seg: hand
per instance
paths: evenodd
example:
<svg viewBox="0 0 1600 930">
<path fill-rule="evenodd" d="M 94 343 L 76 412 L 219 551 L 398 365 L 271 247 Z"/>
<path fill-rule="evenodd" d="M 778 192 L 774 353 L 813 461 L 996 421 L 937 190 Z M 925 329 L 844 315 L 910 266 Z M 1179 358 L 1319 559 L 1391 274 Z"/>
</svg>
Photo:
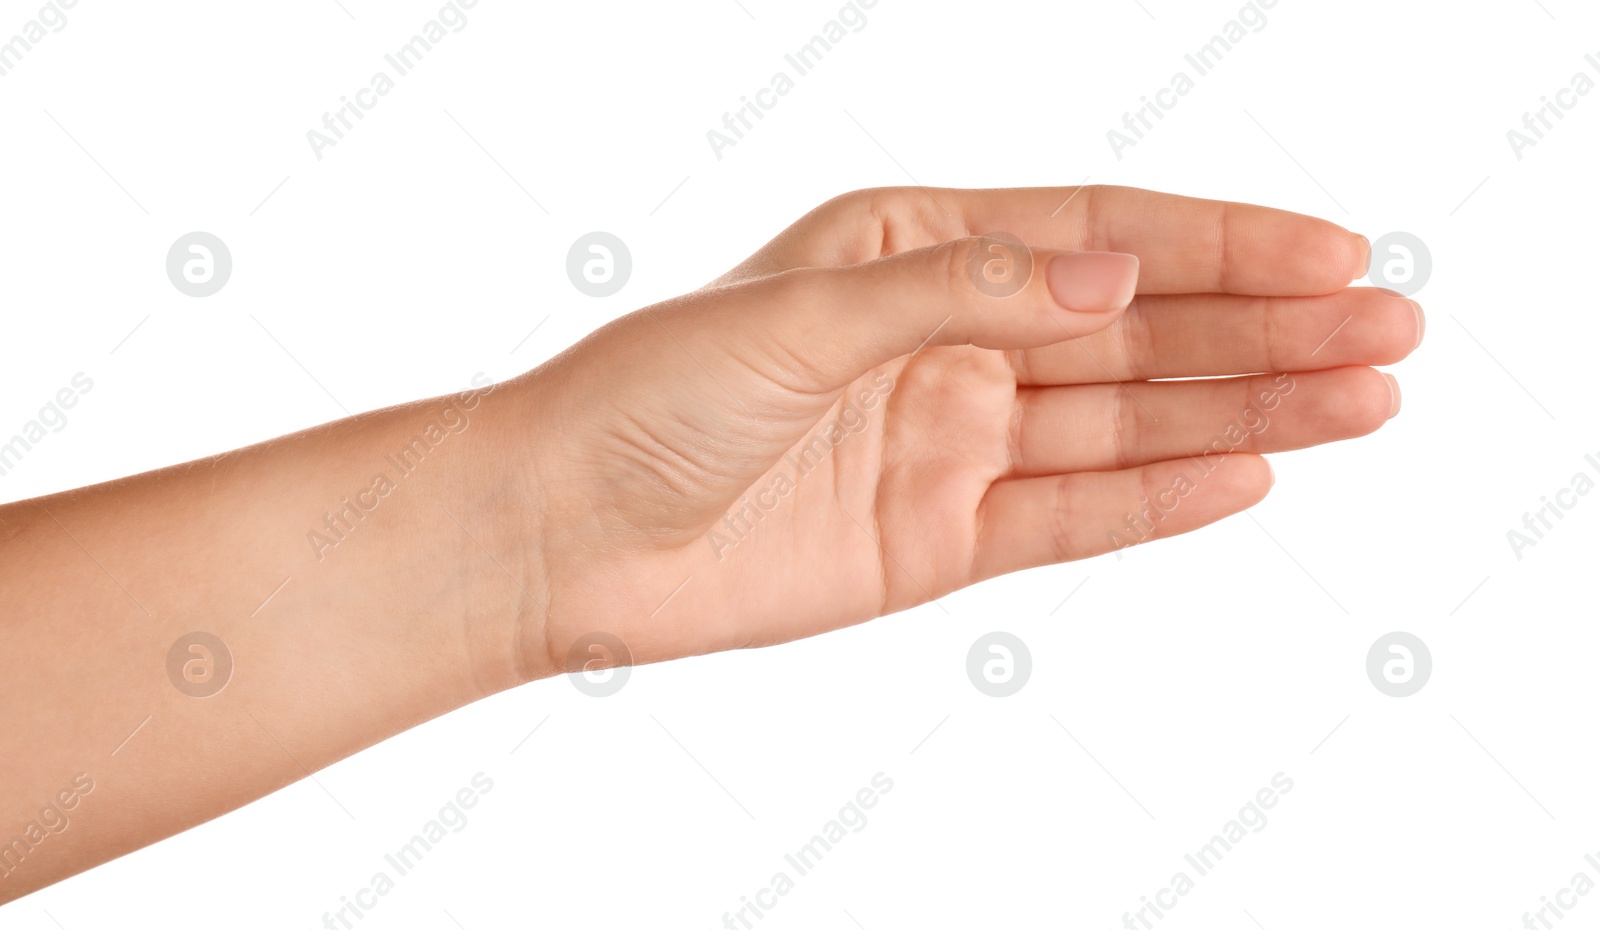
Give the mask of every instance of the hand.
<svg viewBox="0 0 1600 930">
<path fill-rule="evenodd" d="M 61 837 L 37 827 L 0 867 L 0 902 L 238 807 L 393 734 L 498 690 L 600 660 L 642 662 L 795 639 L 903 609 L 983 579 L 1194 529 L 1256 503 L 1272 482 L 1260 454 L 1366 434 L 1399 406 L 1391 380 L 1368 367 L 1405 357 L 1422 333 L 1416 305 L 1386 292 L 1344 287 L 1367 263 L 1365 240 L 1320 220 L 1254 207 L 1095 187 L 1012 191 L 881 190 L 846 195 L 816 210 L 715 284 L 617 320 L 542 367 L 501 386 L 379 410 L 182 465 L 0 507 L 0 704 L 44 725 L 0 730 L 0 818 L 56 826 L 66 784 L 83 792 Z M 197 694 L 173 666 L 195 631 L 211 636 L 206 691 Z M 621 638 L 621 654 L 578 650 L 593 631 Z"/>
<path fill-rule="evenodd" d="M 849 193 L 816 209 L 716 283 L 617 320 L 525 378 L 518 390 L 528 428 L 516 478 L 532 501 L 527 558 L 534 591 L 521 604 L 523 678 L 577 669 L 588 655 L 568 656 L 580 637 L 599 630 L 621 638 L 634 663 L 790 641 L 901 610 L 1002 573 L 1097 555 L 1125 545 L 1193 530 L 1258 503 L 1273 483 L 1263 454 L 1368 434 L 1399 410 L 1396 382 L 1368 366 L 1398 362 L 1420 343 L 1424 323 L 1418 304 L 1390 292 L 1345 286 L 1365 272 L 1370 253 L 1365 239 L 1322 220 L 1260 207 L 1105 187 L 977 191 L 888 189 Z M 983 235 L 1013 233 L 1028 249 Z"/>
</svg>

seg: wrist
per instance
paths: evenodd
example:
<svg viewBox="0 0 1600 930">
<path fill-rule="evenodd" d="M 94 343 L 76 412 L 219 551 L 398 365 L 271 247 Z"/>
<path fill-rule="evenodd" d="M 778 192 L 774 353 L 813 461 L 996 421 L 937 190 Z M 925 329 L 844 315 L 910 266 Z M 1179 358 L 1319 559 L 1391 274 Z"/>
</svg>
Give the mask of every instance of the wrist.
<svg viewBox="0 0 1600 930">
<path fill-rule="evenodd" d="M 546 458 L 539 454 L 541 413 L 536 373 L 528 374 L 439 399 L 446 404 L 454 400 L 470 420 L 474 440 L 460 461 L 466 471 L 461 495 L 462 511 L 448 527 L 463 583 L 460 615 L 485 679 L 493 691 L 503 690 L 565 671 L 550 655 L 547 632 L 551 597 L 548 564 L 551 506 Z"/>
</svg>

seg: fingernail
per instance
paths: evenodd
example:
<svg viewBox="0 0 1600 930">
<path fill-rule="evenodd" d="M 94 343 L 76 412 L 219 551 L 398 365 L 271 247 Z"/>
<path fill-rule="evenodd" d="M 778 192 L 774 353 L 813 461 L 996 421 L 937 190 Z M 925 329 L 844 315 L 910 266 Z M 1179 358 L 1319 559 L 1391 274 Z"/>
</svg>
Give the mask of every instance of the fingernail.
<svg viewBox="0 0 1600 930">
<path fill-rule="evenodd" d="M 1352 280 L 1358 279 L 1367 275 L 1370 269 L 1371 255 L 1371 246 L 1370 241 L 1366 237 L 1359 234 L 1354 234 L 1360 244 L 1362 257 L 1360 261 L 1357 274 L 1353 276 Z"/>
<path fill-rule="evenodd" d="M 1135 255 L 1116 252 L 1092 251 L 1063 253 L 1052 258 L 1047 267 L 1047 282 L 1051 295 L 1063 307 L 1074 312 L 1099 313 L 1124 309 L 1133 298 L 1137 284 L 1139 261 Z"/>
<path fill-rule="evenodd" d="M 1383 376 L 1386 380 L 1390 389 L 1391 397 L 1391 410 L 1389 415 L 1390 419 L 1397 415 L 1401 407 L 1401 394 L 1397 379 L 1393 375 L 1383 372 Z"/>
<path fill-rule="evenodd" d="M 1417 328 L 1416 335 L 1416 342 L 1413 349 L 1418 348 L 1423 340 L 1425 330 L 1425 316 L 1421 307 L 1420 303 L 1414 300 L 1409 300 L 1415 312 Z"/>
</svg>

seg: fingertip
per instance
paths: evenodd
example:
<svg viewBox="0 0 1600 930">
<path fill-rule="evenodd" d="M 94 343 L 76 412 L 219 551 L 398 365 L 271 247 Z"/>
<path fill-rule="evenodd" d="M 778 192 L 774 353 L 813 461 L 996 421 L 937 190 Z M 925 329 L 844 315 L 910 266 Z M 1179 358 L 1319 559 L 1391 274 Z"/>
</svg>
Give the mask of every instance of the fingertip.
<svg viewBox="0 0 1600 930">
<path fill-rule="evenodd" d="M 1296 214 L 1290 214 L 1265 229 L 1268 246 L 1263 250 L 1271 264 L 1246 264 L 1244 246 L 1236 247 L 1228 265 L 1227 289 L 1235 293 L 1311 296 L 1335 293 L 1368 274 L 1372 253 L 1367 238 L 1328 220 Z"/>
<path fill-rule="evenodd" d="M 1369 365 L 1390 365 L 1402 361 L 1420 347 L 1425 327 L 1424 313 L 1418 302 L 1397 292 L 1384 288 L 1354 288 L 1357 312 L 1354 316 L 1360 323 L 1351 327 L 1345 345 L 1345 360 L 1351 363 Z"/>
<path fill-rule="evenodd" d="M 1380 429 L 1399 412 L 1400 400 L 1398 382 L 1388 373 L 1369 366 L 1348 366 L 1317 373 L 1305 398 L 1304 414 L 1325 431 L 1320 442 L 1355 438 L 1368 435 Z"/>
<path fill-rule="evenodd" d="M 1206 487 L 1212 513 L 1203 522 L 1208 523 L 1247 509 L 1262 501 L 1276 482 L 1272 467 L 1264 456 L 1256 453 L 1231 452 L 1208 458 L 1202 469 L 1204 476 L 1200 483 Z"/>
<path fill-rule="evenodd" d="M 1237 453 L 1229 457 L 1236 460 L 1233 489 L 1238 497 L 1248 501 L 1243 507 L 1253 506 L 1264 499 L 1275 483 L 1275 474 L 1270 463 L 1265 456 L 1251 453 Z"/>
</svg>

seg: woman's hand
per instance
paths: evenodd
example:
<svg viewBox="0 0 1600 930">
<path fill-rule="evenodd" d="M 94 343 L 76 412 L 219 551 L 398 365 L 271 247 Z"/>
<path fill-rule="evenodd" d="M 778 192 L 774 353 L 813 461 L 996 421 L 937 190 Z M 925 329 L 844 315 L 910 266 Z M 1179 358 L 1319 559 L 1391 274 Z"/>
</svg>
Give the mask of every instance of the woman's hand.
<svg viewBox="0 0 1600 930">
<path fill-rule="evenodd" d="M 644 662 L 802 638 L 913 606 L 1001 573 L 1080 558 L 1198 528 L 1256 504 L 1273 484 L 1264 454 L 1368 434 L 1399 410 L 1396 382 L 1368 366 L 1398 362 L 1421 341 L 1423 318 L 1416 303 L 1386 291 L 1346 286 L 1367 270 L 1365 239 L 1322 220 L 1259 207 L 1108 187 L 977 191 L 900 188 L 847 193 L 812 212 L 724 277 L 696 293 L 645 308 L 603 328 L 515 385 L 528 430 L 515 481 L 526 481 L 529 595 L 522 599 L 519 661 L 524 679 L 618 661 Z M 620 638 L 625 655 L 590 649 L 592 632 Z"/>
<path fill-rule="evenodd" d="M 817 209 L 713 286 L 618 319 L 532 373 L 493 388 L 376 411 L 184 465 L 0 507 L 0 704 L 26 725 L 0 729 L 0 824 L 20 825 L 0 863 L 0 903 L 238 807 L 397 732 L 499 690 L 562 671 L 788 641 L 903 609 L 997 574 L 1076 558 L 1202 526 L 1258 502 L 1272 481 L 1260 454 L 1368 433 L 1398 408 L 1392 381 L 1368 367 L 1404 358 L 1422 333 L 1416 305 L 1386 292 L 1344 287 L 1367 263 L 1365 240 L 1320 220 L 1260 208 L 1109 188 L 1004 191 L 884 190 L 845 195 Z"/>
</svg>

